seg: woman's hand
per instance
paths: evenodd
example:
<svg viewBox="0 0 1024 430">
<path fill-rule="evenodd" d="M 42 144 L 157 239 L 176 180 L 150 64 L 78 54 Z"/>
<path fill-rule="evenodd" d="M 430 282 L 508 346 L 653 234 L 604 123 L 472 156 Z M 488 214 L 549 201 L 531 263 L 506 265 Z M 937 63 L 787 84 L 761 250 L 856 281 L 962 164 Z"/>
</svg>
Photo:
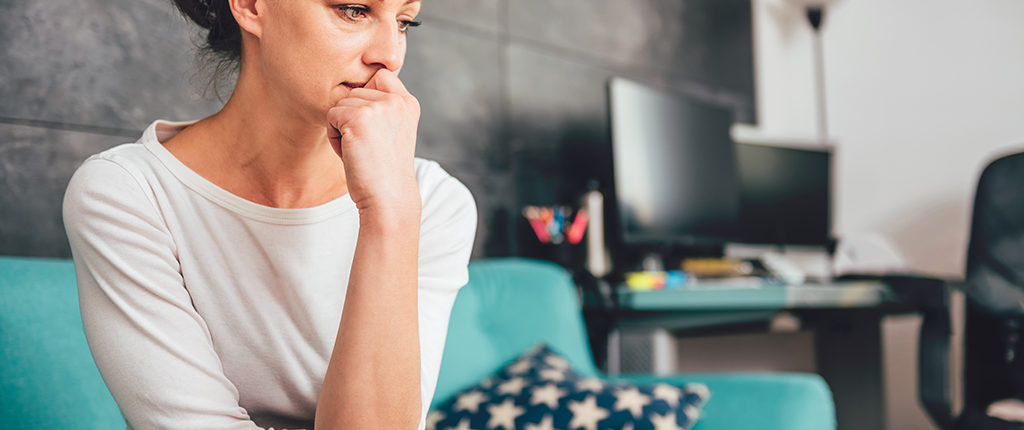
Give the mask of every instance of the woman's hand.
<svg viewBox="0 0 1024 430">
<path fill-rule="evenodd" d="M 407 213 L 414 210 L 418 215 L 421 203 L 414 170 L 414 158 L 417 129 L 420 112 L 418 101 L 406 89 L 395 73 L 382 67 L 371 78 L 363 88 L 356 88 L 327 112 L 329 138 L 333 148 L 343 160 L 349 194 L 362 215 L 371 212 L 383 214 Z"/>
</svg>

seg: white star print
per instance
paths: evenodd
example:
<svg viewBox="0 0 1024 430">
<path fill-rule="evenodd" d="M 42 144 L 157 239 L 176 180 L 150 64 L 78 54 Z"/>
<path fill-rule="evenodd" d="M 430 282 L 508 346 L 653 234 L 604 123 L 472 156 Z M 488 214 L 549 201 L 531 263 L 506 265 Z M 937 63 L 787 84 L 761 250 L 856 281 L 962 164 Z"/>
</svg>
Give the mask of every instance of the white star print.
<svg viewBox="0 0 1024 430">
<path fill-rule="evenodd" d="M 626 423 L 622 428 L 621 430 L 634 430 L 634 427 L 632 423 Z"/>
<path fill-rule="evenodd" d="M 508 399 L 499 405 L 492 405 L 488 406 L 488 411 L 491 415 L 487 425 L 488 428 L 495 429 L 500 426 L 505 430 L 513 430 L 515 426 L 514 420 L 525 412 L 523 408 L 515 406 L 512 399 Z"/>
<path fill-rule="evenodd" d="M 685 392 L 690 393 L 696 394 L 699 398 L 706 401 L 710 396 L 710 391 L 706 385 L 698 383 L 693 383 L 685 385 Z"/>
<path fill-rule="evenodd" d="M 683 412 L 688 422 L 696 421 L 700 415 L 700 410 L 696 407 L 692 405 L 688 404 L 683 408 Z"/>
<path fill-rule="evenodd" d="M 599 379 L 593 378 L 588 378 L 582 379 L 577 383 L 577 389 L 581 391 L 589 391 L 596 392 L 601 390 L 604 388 L 604 384 Z"/>
<path fill-rule="evenodd" d="M 654 430 L 684 430 L 676 424 L 676 417 L 675 413 L 668 413 L 667 415 L 661 416 L 653 413 L 650 419 L 654 427 Z"/>
<path fill-rule="evenodd" d="M 519 395 L 524 387 L 526 386 L 526 381 L 522 378 L 517 377 L 509 380 L 503 383 L 498 386 L 498 392 L 501 394 L 506 394 Z"/>
<path fill-rule="evenodd" d="M 516 375 L 526 373 L 530 369 L 531 365 L 530 360 L 526 359 L 521 359 L 509 366 L 507 369 L 510 374 Z"/>
<path fill-rule="evenodd" d="M 435 410 L 430 412 L 426 418 L 425 430 L 434 430 L 438 422 L 444 419 L 445 415 L 443 412 Z"/>
<path fill-rule="evenodd" d="M 565 380 L 565 373 L 559 370 L 555 369 L 545 369 L 540 371 L 540 379 L 559 382 Z"/>
<path fill-rule="evenodd" d="M 653 394 L 655 398 L 663 400 L 671 407 L 675 407 L 678 403 L 679 398 L 682 394 L 681 390 L 673 386 L 665 384 L 656 384 L 653 390 Z"/>
<path fill-rule="evenodd" d="M 566 370 L 570 367 L 568 362 L 564 358 L 554 355 L 550 355 L 545 358 L 546 363 L 551 366 L 558 369 L 562 370 Z"/>
<path fill-rule="evenodd" d="M 475 390 L 468 393 L 461 395 L 457 400 L 455 407 L 455 411 L 466 410 L 475 413 L 478 411 L 480 403 L 484 402 L 487 398 L 486 394 Z"/>
<path fill-rule="evenodd" d="M 651 401 L 649 397 L 643 394 L 635 387 L 631 387 L 617 392 L 617 399 L 613 410 L 629 410 L 632 415 L 638 420 L 643 414 L 642 410 L 644 406 L 648 405 Z"/>
<path fill-rule="evenodd" d="M 533 390 L 530 404 L 538 404 L 542 403 L 546 404 L 549 408 L 554 409 L 558 407 L 559 398 L 565 396 L 566 393 L 553 384 L 548 384 Z"/>
<path fill-rule="evenodd" d="M 453 430 L 472 430 L 470 426 L 470 422 L 469 418 L 465 418 L 461 420 L 460 420 L 458 424 Z"/>
<path fill-rule="evenodd" d="M 525 430 L 554 430 L 553 423 L 553 416 L 549 414 L 545 415 L 541 422 L 535 425 L 533 424 L 526 424 Z"/>
<path fill-rule="evenodd" d="M 569 402 L 569 409 L 573 412 L 573 416 L 569 424 L 569 428 L 574 429 L 579 427 L 583 427 L 587 430 L 596 430 L 598 421 L 607 418 L 609 414 L 608 410 L 598 407 L 596 401 L 596 396 L 589 396 L 582 402 Z"/>
</svg>

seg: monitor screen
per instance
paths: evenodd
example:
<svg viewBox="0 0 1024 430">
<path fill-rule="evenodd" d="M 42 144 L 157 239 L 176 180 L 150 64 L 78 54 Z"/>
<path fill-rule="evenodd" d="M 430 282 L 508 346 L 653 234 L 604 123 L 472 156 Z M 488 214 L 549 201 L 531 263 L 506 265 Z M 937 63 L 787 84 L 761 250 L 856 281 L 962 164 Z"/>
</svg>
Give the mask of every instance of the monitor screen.
<svg viewBox="0 0 1024 430">
<path fill-rule="evenodd" d="M 738 186 L 734 148 L 729 132 L 734 119 L 731 109 L 713 105 L 682 95 L 616 77 L 610 83 L 609 89 L 613 159 L 614 188 L 622 237 L 626 243 L 652 243 L 686 245 L 717 245 L 735 237 L 737 219 L 739 215 Z"/>
<path fill-rule="evenodd" d="M 814 245 L 827 245 L 831 238 L 831 223 L 830 180 L 831 151 L 827 148 L 795 148 L 754 144 L 737 144 L 736 148 L 737 162 L 740 177 L 741 225 L 741 241 L 748 243 Z"/>
</svg>

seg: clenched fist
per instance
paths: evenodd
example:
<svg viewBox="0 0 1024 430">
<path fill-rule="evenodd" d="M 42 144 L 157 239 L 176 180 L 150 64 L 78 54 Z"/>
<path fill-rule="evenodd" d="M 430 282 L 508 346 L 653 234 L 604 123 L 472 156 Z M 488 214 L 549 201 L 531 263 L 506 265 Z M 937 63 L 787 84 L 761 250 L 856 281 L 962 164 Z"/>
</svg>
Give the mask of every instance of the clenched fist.
<svg viewBox="0 0 1024 430">
<path fill-rule="evenodd" d="M 421 204 L 414 169 L 414 157 L 418 122 L 420 113 L 419 103 L 407 90 L 394 72 L 381 67 L 362 88 L 355 88 L 327 112 L 328 136 L 333 148 L 343 160 L 349 194 L 362 215 L 369 210 L 385 212 L 414 210 L 418 212 Z"/>
</svg>

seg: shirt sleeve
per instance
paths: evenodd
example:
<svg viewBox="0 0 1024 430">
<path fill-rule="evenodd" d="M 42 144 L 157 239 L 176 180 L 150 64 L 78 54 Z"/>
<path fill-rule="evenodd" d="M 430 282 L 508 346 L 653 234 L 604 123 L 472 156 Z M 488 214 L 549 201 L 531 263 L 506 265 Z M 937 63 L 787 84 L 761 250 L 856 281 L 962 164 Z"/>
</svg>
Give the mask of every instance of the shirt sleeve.
<svg viewBox="0 0 1024 430">
<path fill-rule="evenodd" d="M 419 429 L 425 428 L 425 420 L 436 386 L 452 307 L 459 289 L 468 282 L 468 265 L 475 237 L 477 224 L 477 208 L 471 193 L 461 182 L 450 176 L 434 163 L 434 168 L 441 172 L 441 180 L 424 195 L 420 236 L 418 278 L 418 301 L 421 365 L 421 392 L 423 405 Z"/>
<path fill-rule="evenodd" d="M 74 258 L 84 330 L 93 356 L 102 375 L 130 428 L 143 429 L 188 428 L 219 429 L 258 429 L 240 404 L 238 391 L 225 375 L 219 358 L 214 350 L 208 327 L 193 306 L 179 269 L 175 244 L 143 183 L 124 166 L 109 159 L 93 158 L 82 165 L 72 178 L 64 198 L 63 215 Z"/>
</svg>

